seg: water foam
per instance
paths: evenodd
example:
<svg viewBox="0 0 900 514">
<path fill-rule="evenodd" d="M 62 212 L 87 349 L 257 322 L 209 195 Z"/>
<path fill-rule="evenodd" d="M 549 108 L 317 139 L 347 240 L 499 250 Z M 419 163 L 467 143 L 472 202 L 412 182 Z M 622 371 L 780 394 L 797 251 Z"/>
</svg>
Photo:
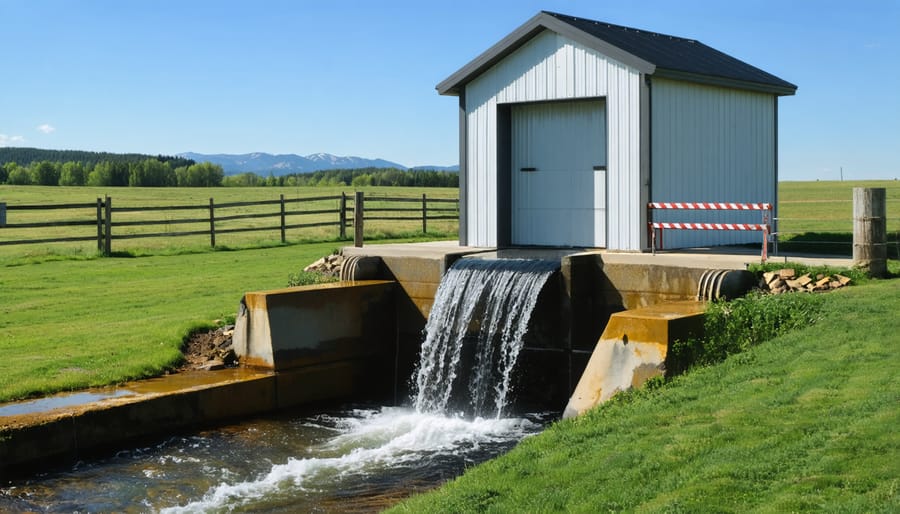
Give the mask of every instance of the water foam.
<svg viewBox="0 0 900 514">
<path fill-rule="evenodd" d="M 315 455 L 304 458 L 291 457 L 284 463 L 276 464 L 266 473 L 254 479 L 232 483 L 221 483 L 207 491 L 201 499 L 182 506 L 161 509 L 165 513 L 189 513 L 232 509 L 251 505 L 267 497 L 317 491 L 323 483 L 338 480 L 351 480 L 355 477 L 387 468 L 397 468 L 420 465 L 422 460 L 433 459 L 442 455 L 456 455 L 484 445 L 518 440 L 539 429 L 540 425 L 524 418 L 485 419 L 477 418 L 471 420 L 419 412 L 405 408 L 385 407 L 379 410 L 356 411 L 338 421 L 339 433 L 321 445 L 309 451 Z"/>
</svg>

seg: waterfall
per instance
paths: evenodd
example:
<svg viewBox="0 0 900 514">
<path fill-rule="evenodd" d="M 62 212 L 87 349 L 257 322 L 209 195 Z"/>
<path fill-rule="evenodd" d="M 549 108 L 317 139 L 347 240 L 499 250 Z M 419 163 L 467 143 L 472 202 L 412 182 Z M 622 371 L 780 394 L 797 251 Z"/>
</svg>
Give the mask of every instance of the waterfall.
<svg viewBox="0 0 900 514">
<path fill-rule="evenodd" d="M 465 258 L 457 261 L 441 280 L 426 327 L 419 364 L 414 375 L 413 405 L 418 412 L 446 413 L 453 397 L 465 393 L 466 410 L 477 416 L 493 416 L 500 418 L 509 400 L 512 375 L 537 298 L 546 280 L 559 266 L 558 262 L 520 259 L 489 259 Z M 462 357 L 471 352 L 471 363 Z"/>
</svg>

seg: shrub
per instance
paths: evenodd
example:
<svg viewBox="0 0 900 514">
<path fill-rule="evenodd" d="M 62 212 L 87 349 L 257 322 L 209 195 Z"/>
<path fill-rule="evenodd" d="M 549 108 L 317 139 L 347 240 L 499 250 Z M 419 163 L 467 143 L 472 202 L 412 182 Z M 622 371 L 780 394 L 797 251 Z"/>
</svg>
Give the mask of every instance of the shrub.
<svg viewBox="0 0 900 514">
<path fill-rule="evenodd" d="M 297 286 L 330 283 L 339 281 L 338 277 L 322 273 L 301 270 L 294 274 L 290 274 L 287 287 L 293 287 Z"/>
<path fill-rule="evenodd" d="M 678 374 L 693 366 L 720 362 L 730 355 L 738 353 L 789 331 L 811 325 L 820 319 L 824 301 L 823 295 L 799 293 L 776 295 L 753 294 L 727 302 L 713 302 L 706 311 L 704 326 L 705 334 L 703 338 L 677 341 L 669 348 L 666 361 L 667 375 Z"/>
</svg>

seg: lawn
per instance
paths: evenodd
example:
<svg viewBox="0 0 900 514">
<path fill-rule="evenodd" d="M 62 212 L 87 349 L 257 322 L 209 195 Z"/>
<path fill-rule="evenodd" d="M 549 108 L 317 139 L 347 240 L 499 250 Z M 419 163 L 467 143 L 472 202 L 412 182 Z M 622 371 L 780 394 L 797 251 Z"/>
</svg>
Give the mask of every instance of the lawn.
<svg viewBox="0 0 900 514">
<path fill-rule="evenodd" d="M 786 250 L 813 252 L 823 252 L 852 255 L 853 212 L 852 191 L 854 187 L 884 188 L 886 193 L 887 226 L 889 255 L 896 259 L 900 250 L 900 181 L 841 181 L 779 182 L 778 225 L 780 248 Z"/>
<path fill-rule="evenodd" d="M 789 333 L 728 359 L 724 363 L 694 370 L 660 387 L 628 394 L 577 419 L 559 422 L 537 436 L 525 440 L 510 453 L 475 468 L 436 491 L 407 500 L 392 512 L 810 512 L 900 512 L 900 379 L 896 373 L 900 366 L 900 280 L 894 279 L 828 293 L 822 319 L 812 327 Z"/>
<path fill-rule="evenodd" d="M 289 274 L 339 247 L 336 242 L 235 251 L 223 251 L 167 256 L 52 261 L 14 266 L 0 266 L 0 289 L 3 293 L 0 317 L 0 401 L 156 375 L 179 360 L 181 340 L 193 326 L 213 325 L 215 320 L 234 314 L 244 291 L 285 287 Z"/>
</svg>

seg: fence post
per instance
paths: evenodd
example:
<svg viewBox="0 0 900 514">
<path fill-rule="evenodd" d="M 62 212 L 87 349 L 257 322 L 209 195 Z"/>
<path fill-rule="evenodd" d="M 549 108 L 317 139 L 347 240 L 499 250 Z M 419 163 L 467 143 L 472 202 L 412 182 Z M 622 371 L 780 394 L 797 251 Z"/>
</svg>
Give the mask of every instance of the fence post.
<svg viewBox="0 0 900 514">
<path fill-rule="evenodd" d="M 354 215 L 354 245 L 357 247 L 363 247 L 364 214 L 364 193 L 360 191 L 355 192 Z"/>
<path fill-rule="evenodd" d="M 865 269 L 870 276 L 884 278 L 887 273 L 886 261 L 887 251 L 886 222 L 886 188 L 853 188 L 853 217 L 854 221 L 853 242 L 853 266 Z"/>
<path fill-rule="evenodd" d="M 209 217 L 210 235 L 210 239 L 211 247 L 215 248 L 216 244 L 215 235 L 215 226 L 214 203 L 214 198 L 210 197 L 209 200 Z"/>
<path fill-rule="evenodd" d="M 105 208 L 104 253 L 107 257 L 111 255 L 111 223 L 112 213 L 111 198 L 106 195 L 104 204 Z"/>
<path fill-rule="evenodd" d="M 281 242 L 284 244 L 286 241 L 286 220 L 285 201 L 284 194 L 280 194 L 280 211 L 281 227 L 280 225 L 281 233 Z"/>
<path fill-rule="evenodd" d="M 340 226 L 339 231 L 339 238 L 342 240 L 346 239 L 346 224 L 347 218 L 346 214 L 347 202 L 347 196 L 343 191 L 341 194 L 340 204 L 339 221 Z"/>
<path fill-rule="evenodd" d="M 0 227 L 5 227 L 6 223 L 6 210 L 7 210 L 5 202 L 0 202 Z"/>
<path fill-rule="evenodd" d="M 98 197 L 96 207 L 97 240 L 97 251 L 102 252 L 104 248 L 103 239 L 103 199 Z"/>
<path fill-rule="evenodd" d="M 422 193 L 422 228 L 423 234 L 427 234 L 427 204 L 426 193 Z"/>
</svg>

